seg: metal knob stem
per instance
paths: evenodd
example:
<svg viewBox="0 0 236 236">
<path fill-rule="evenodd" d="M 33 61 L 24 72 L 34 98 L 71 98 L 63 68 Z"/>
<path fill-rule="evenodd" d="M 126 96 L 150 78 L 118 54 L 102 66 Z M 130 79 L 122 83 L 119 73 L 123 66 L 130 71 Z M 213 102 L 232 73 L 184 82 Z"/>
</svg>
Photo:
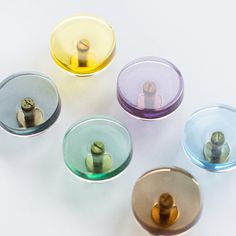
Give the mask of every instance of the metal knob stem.
<svg viewBox="0 0 236 236">
<path fill-rule="evenodd" d="M 168 193 L 163 193 L 159 198 L 158 202 L 154 204 L 153 208 L 151 213 L 153 221 L 160 226 L 165 227 L 167 227 L 173 224 L 178 220 L 179 216 L 179 212 L 177 207 L 175 204 L 174 198 Z"/>
<path fill-rule="evenodd" d="M 145 82 L 143 86 L 144 100 L 144 106 L 145 108 L 154 109 L 155 107 L 155 101 L 157 90 L 156 85 L 155 83 L 151 81 L 146 81 L 148 82 Z"/>
<path fill-rule="evenodd" d="M 87 59 L 88 55 L 88 52 L 90 48 L 90 42 L 86 39 L 82 39 L 80 40 L 79 40 L 77 44 L 78 58 L 78 65 L 81 67 L 85 67 L 87 66 L 88 58 Z"/>
<path fill-rule="evenodd" d="M 204 147 L 204 156 L 206 160 L 212 163 L 222 163 L 227 161 L 229 157 L 230 151 L 229 145 L 228 144 L 225 140 L 225 138 L 224 134 L 220 131 L 215 131 L 217 132 L 212 133 L 210 141 L 205 144 Z"/>
<path fill-rule="evenodd" d="M 16 116 L 17 120 L 18 123 L 21 128 L 29 128 L 37 126 L 43 123 L 44 122 L 43 113 L 40 109 L 41 108 L 36 107 L 35 103 L 32 98 L 27 97 L 22 100 L 21 101 L 21 110 L 18 111 Z"/>
<path fill-rule="evenodd" d="M 97 141 L 93 143 L 91 147 L 91 152 L 93 159 L 93 163 L 94 171 L 95 173 L 99 173 L 102 172 L 103 166 L 103 160 L 105 149 L 105 147 L 103 143 L 99 141 Z"/>
<path fill-rule="evenodd" d="M 30 124 L 30 123 L 34 124 L 33 123 L 35 119 L 35 104 L 33 100 L 34 99 L 28 98 L 24 98 L 21 102 L 21 108 L 24 114 L 25 119 L 26 123 Z"/>
</svg>

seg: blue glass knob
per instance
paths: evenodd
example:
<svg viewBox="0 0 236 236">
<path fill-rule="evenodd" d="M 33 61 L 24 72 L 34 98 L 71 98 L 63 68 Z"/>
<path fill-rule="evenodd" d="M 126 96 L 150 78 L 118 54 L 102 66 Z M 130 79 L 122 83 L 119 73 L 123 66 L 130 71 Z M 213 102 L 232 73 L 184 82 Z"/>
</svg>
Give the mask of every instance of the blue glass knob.
<svg viewBox="0 0 236 236">
<path fill-rule="evenodd" d="M 224 105 L 217 105 L 205 108 L 204 108 L 193 113 L 187 122 L 184 129 L 183 143 L 183 147 L 187 155 L 192 161 L 195 164 L 210 171 L 223 171 L 235 167 L 236 163 L 236 130 L 235 126 L 236 122 L 236 111 L 234 108 Z"/>
</svg>

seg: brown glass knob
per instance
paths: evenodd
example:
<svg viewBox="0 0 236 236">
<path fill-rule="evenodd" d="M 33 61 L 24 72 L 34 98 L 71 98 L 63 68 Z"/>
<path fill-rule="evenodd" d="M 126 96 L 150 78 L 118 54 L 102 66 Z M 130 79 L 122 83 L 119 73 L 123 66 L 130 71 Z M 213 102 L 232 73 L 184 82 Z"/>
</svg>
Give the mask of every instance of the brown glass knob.
<svg viewBox="0 0 236 236">
<path fill-rule="evenodd" d="M 196 223 L 200 215 L 202 207 L 201 197 L 199 185 L 192 175 L 182 169 L 176 168 L 160 168 L 148 172 L 139 178 L 134 187 L 132 195 L 132 208 L 135 217 L 142 227 L 150 233 L 154 235 L 175 235 L 186 231 Z"/>
</svg>

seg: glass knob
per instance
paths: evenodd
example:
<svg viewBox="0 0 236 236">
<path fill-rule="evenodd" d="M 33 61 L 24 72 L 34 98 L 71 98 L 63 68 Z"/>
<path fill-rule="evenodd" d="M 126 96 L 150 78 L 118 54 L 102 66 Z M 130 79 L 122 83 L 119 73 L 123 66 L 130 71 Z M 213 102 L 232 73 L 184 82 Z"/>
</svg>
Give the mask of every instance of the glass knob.
<svg viewBox="0 0 236 236">
<path fill-rule="evenodd" d="M 64 150 L 64 160 L 69 169 L 76 175 L 86 180 L 97 181 L 105 180 L 113 177 L 122 172 L 130 163 L 132 156 L 132 144 L 130 136 L 127 129 L 118 122 L 108 117 L 93 117 L 88 119 L 81 121 L 70 128 L 65 135 L 63 148 Z"/>
<path fill-rule="evenodd" d="M 56 87 L 50 78 L 40 73 L 26 72 L 13 74 L 0 83 L 0 124 L 3 129 L 12 134 L 19 135 L 34 135 L 43 131 L 50 127 L 57 119 L 60 113 L 61 105 L 60 97 Z"/>
<path fill-rule="evenodd" d="M 159 168 L 148 172 L 139 178 L 134 187 L 132 195 L 132 207 L 134 215 L 137 220 L 143 228 L 153 235 L 176 235 L 184 232 L 194 225 L 197 221 L 200 215 L 202 207 L 201 197 L 199 185 L 192 175 L 184 170 L 177 168 Z"/>
<path fill-rule="evenodd" d="M 210 171 L 221 171 L 229 169 L 236 166 L 236 158 L 234 154 L 235 146 L 235 138 L 236 140 L 235 131 L 236 113 L 235 109 L 225 105 L 216 105 L 210 107 L 199 110 L 192 114 L 190 118 L 187 122 L 184 129 L 183 143 L 183 147 L 187 155 L 192 161 L 195 164 Z"/>
<path fill-rule="evenodd" d="M 101 19 L 93 16 L 85 15 L 80 15 L 73 17 L 69 18 L 60 23 L 54 30 L 51 36 L 51 54 L 56 64 L 65 70 L 79 76 L 86 76 L 91 75 L 99 71 L 107 66 L 112 60 L 114 56 L 115 52 L 115 35 L 113 30 L 110 25 Z"/>
<path fill-rule="evenodd" d="M 171 63 L 163 59 L 154 57 L 144 57 L 131 62 L 122 69 L 118 77 L 117 86 L 117 97 L 120 104 L 127 112 L 136 117 L 143 119 L 155 119 L 164 117 L 176 110 L 182 102 L 184 86 L 182 76 L 178 69 Z"/>
</svg>

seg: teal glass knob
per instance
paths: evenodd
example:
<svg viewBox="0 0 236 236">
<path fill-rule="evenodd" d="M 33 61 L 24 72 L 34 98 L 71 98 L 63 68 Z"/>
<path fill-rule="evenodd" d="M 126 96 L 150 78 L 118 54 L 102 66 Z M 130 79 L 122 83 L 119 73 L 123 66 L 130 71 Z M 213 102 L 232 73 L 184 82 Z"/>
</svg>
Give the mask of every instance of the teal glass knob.
<svg viewBox="0 0 236 236">
<path fill-rule="evenodd" d="M 108 117 L 92 117 L 81 121 L 72 126 L 65 134 L 63 146 L 64 160 L 68 168 L 77 176 L 90 181 L 99 181 L 109 179 L 121 173 L 130 163 L 132 156 L 132 142 L 128 130 L 121 124 L 119 122 Z"/>
<path fill-rule="evenodd" d="M 49 128 L 57 119 L 61 110 L 61 100 L 56 86 L 50 78 L 42 74 L 35 72 L 23 72 L 21 73 L 13 74 L 0 83 L 0 126 L 6 131 L 15 135 L 25 136 L 34 135 L 42 132 Z"/>
</svg>

